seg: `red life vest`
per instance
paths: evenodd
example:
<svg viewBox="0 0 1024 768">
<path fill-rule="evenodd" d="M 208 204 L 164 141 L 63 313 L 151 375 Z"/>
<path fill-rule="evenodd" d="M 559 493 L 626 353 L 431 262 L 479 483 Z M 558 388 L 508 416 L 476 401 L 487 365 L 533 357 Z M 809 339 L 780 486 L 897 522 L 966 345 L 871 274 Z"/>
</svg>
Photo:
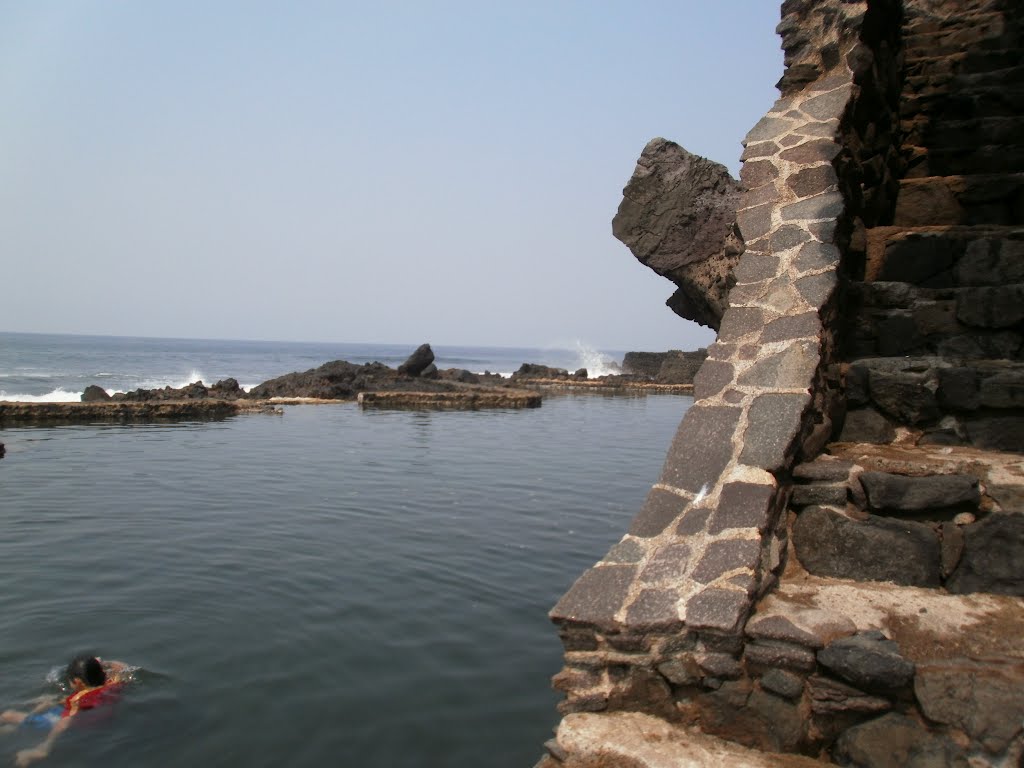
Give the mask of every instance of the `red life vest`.
<svg viewBox="0 0 1024 768">
<path fill-rule="evenodd" d="M 77 692 L 67 697 L 64 702 L 64 707 L 61 715 L 62 719 L 68 717 L 75 711 L 92 709 L 116 699 L 121 688 L 121 683 L 109 683 L 102 686 Z"/>
</svg>

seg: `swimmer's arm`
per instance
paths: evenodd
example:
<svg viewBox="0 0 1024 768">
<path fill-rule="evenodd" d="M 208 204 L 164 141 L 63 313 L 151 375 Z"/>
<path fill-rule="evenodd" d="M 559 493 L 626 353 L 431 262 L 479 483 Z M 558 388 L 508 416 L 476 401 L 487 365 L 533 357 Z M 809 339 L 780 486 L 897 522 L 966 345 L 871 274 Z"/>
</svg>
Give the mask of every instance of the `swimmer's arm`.
<svg viewBox="0 0 1024 768">
<path fill-rule="evenodd" d="M 58 736 L 70 725 L 71 719 L 69 716 L 58 721 L 53 727 L 45 740 L 34 748 L 19 751 L 16 756 L 15 763 L 19 768 L 23 768 L 36 760 L 40 760 L 48 756 L 53 744 Z"/>
</svg>

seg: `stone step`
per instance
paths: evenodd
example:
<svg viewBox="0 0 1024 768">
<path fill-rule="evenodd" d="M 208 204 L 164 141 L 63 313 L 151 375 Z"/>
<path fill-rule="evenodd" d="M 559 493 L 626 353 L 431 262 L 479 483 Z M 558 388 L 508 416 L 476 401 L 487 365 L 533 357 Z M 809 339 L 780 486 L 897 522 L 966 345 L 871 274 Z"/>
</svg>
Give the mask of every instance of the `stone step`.
<svg viewBox="0 0 1024 768">
<path fill-rule="evenodd" d="M 890 226 L 872 228 L 867 231 L 867 257 L 864 281 L 904 282 L 927 288 L 998 286 L 1009 283 L 1024 282 L 1024 226 L 934 226 L 908 227 Z"/>
<path fill-rule="evenodd" d="M 930 152 L 939 149 L 969 149 L 982 145 L 993 145 L 1001 147 L 1024 145 L 1024 116 L 1018 114 L 1013 116 L 985 116 L 962 119 L 929 115 L 920 115 L 901 121 L 900 128 L 903 134 L 903 146 L 926 147 Z"/>
<path fill-rule="evenodd" d="M 901 100 L 899 107 L 901 118 L 906 119 L 922 116 L 939 116 L 950 119 L 968 119 L 977 117 L 1018 116 L 1024 112 L 1024 85 L 979 87 L 968 93 L 964 92 L 946 93 L 938 92 L 916 95 L 906 95 Z"/>
<path fill-rule="evenodd" d="M 753 750 L 736 743 L 703 733 L 696 729 L 639 712 L 609 712 L 605 713 L 579 713 L 567 715 L 558 726 L 556 738 L 546 745 L 549 752 L 534 768 L 612 768 L 616 766 L 635 768 L 706 768 L 710 766 L 727 766 L 731 768 L 822 768 L 822 762 L 803 756 Z"/>
<path fill-rule="evenodd" d="M 747 643 L 744 653 L 747 669 L 762 670 L 753 690 L 767 690 L 801 705 L 823 735 L 823 746 L 831 758 L 842 765 L 967 765 L 965 753 L 998 755 L 1015 749 L 1024 712 L 1024 648 L 1018 640 L 1024 632 L 1024 601 L 1017 597 L 982 594 L 951 595 L 939 590 L 813 575 L 801 568 L 799 547 L 777 589 L 760 601 L 746 626 Z M 843 556 L 846 542 L 832 538 L 822 542 L 822 553 L 836 561 Z M 794 524 L 794 539 L 804 535 L 796 532 L 808 510 L 799 513 Z M 884 551 L 865 552 L 864 561 L 891 553 Z M 775 660 L 774 664 L 762 664 L 761 659 Z"/>
<path fill-rule="evenodd" d="M 907 429 L 904 437 L 920 444 L 969 445 L 987 450 L 1024 453 L 1024 363 L 1020 360 L 967 360 L 946 356 L 894 356 L 856 359 L 844 366 L 848 409 L 840 440 L 886 444 L 896 439 L 898 427 Z"/>
<path fill-rule="evenodd" d="M 1018 25 L 1008 24 L 1005 14 L 997 12 L 987 12 L 967 16 L 959 15 L 953 25 L 939 29 L 907 29 L 902 36 L 905 59 L 908 65 L 919 59 L 932 59 L 942 56 L 967 56 L 970 48 L 970 55 L 976 55 L 980 49 L 1005 49 L 1019 44 L 1020 32 Z"/>
<path fill-rule="evenodd" d="M 905 50 L 904 72 L 907 77 L 921 77 L 936 76 L 942 78 L 950 76 L 965 77 L 973 84 L 978 77 L 990 72 L 1011 70 L 1019 68 L 1020 62 L 1019 46 L 1011 45 L 990 46 L 986 49 L 976 48 L 969 50 L 951 50 L 944 53 L 939 50 L 923 49 L 919 51 Z"/>
<path fill-rule="evenodd" d="M 1010 173 L 1024 172 L 1024 145 L 1012 146 L 968 146 L 964 147 L 928 149 L 908 147 L 903 150 L 907 166 L 904 178 L 924 178 L 930 176 L 937 176 Z"/>
<path fill-rule="evenodd" d="M 893 223 L 897 226 L 914 227 L 938 225 L 987 225 L 1008 226 L 1024 224 L 1024 173 L 986 174 L 958 176 L 937 176 L 903 179 L 900 184 Z"/>
<path fill-rule="evenodd" d="M 949 60 L 942 59 L 917 62 L 913 68 L 905 68 L 904 97 L 931 93 L 936 91 L 948 93 L 972 93 L 980 89 L 1016 86 L 1024 82 L 1024 65 L 1019 64 L 1019 51 L 1006 51 L 989 55 L 984 62 Z"/>
<path fill-rule="evenodd" d="M 963 363 L 976 360 L 1021 360 L 1024 355 L 1024 323 L 1017 307 L 1024 299 L 1024 284 L 977 289 L 921 289 L 906 283 L 877 282 L 873 283 L 850 283 L 846 312 L 856 316 L 846 325 L 850 355 L 889 357 L 931 355 Z M 1015 321 L 1004 326 L 1004 311 L 1013 312 Z"/>
<path fill-rule="evenodd" d="M 904 19 L 902 36 L 912 38 L 917 35 L 938 34 L 964 26 L 982 26 L 990 24 L 994 18 L 1002 19 L 1004 23 L 1008 20 L 1005 9 L 999 0 L 986 0 L 982 2 L 962 2 L 958 4 L 957 13 L 946 16 L 935 14 L 910 14 Z"/>
<path fill-rule="evenodd" d="M 1024 662 L 1024 648 L 1018 640 L 1024 633 L 1024 599 L 1016 596 L 981 593 L 958 595 L 941 591 L 874 580 L 857 580 L 812 574 L 803 566 L 797 550 L 797 562 L 791 560 L 776 589 L 757 604 L 747 626 L 746 634 L 756 640 L 774 639 L 818 650 L 839 636 L 879 630 L 898 644 L 902 656 L 917 666 L 954 658 L 1015 665 Z"/>
</svg>

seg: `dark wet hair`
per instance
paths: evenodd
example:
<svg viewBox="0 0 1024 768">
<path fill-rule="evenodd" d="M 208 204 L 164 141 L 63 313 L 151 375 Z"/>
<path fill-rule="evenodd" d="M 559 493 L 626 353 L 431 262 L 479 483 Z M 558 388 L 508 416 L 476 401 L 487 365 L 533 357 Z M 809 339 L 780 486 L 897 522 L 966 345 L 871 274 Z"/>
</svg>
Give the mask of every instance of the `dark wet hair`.
<svg viewBox="0 0 1024 768">
<path fill-rule="evenodd" d="M 99 660 L 94 656 L 84 654 L 75 657 L 69 664 L 67 670 L 68 681 L 73 681 L 76 677 L 82 680 L 90 687 L 103 686 L 106 682 L 106 674 Z"/>
</svg>

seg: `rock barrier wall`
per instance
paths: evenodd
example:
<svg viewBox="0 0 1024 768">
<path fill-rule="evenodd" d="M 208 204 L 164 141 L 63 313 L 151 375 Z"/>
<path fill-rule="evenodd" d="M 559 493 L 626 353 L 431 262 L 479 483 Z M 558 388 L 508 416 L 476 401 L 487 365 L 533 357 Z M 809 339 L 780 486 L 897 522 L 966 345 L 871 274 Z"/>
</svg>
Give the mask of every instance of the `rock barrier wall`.
<svg viewBox="0 0 1024 768">
<path fill-rule="evenodd" d="M 899 81 L 893 38 L 900 24 L 897 4 L 830 2 L 785 2 L 780 27 L 787 66 L 778 102 L 746 136 L 741 180 L 745 188 L 736 217 L 745 243 L 717 340 L 695 379 L 695 401 L 680 425 L 659 478 L 625 536 L 565 594 L 551 612 L 565 647 L 565 666 L 553 684 L 567 695 L 559 709 L 564 713 L 638 708 L 676 720 L 694 695 L 740 673 L 745 622 L 756 600 L 775 584 L 787 551 L 786 509 L 793 465 L 820 453 L 844 407 L 834 334 L 843 250 L 863 248 L 864 220 L 880 217 L 893 203 L 892 113 Z"/>
<path fill-rule="evenodd" d="M 741 179 L 746 189 L 736 218 L 745 243 L 717 340 L 695 379 L 695 403 L 680 425 L 659 479 L 623 539 L 573 586 L 551 612 L 565 647 L 565 665 L 553 683 L 566 694 L 558 736 L 541 765 L 594 768 L 608 755 L 639 756 L 634 731 L 616 732 L 624 711 L 640 711 L 683 727 L 665 732 L 691 747 L 708 734 L 761 751 L 765 765 L 787 765 L 795 752 L 856 767 L 927 765 L 987 768 L 1024 765 L 1024 576 L 1024 313 L 1024 204 L 1024 21 L 1009 0 L 873 0 L 863 3 L 787 0 L 779 29 L 786 54 L 780 99 L 746 138 Z M 603 747 L 586 743 L 600 730 Z"/>
</svg>

